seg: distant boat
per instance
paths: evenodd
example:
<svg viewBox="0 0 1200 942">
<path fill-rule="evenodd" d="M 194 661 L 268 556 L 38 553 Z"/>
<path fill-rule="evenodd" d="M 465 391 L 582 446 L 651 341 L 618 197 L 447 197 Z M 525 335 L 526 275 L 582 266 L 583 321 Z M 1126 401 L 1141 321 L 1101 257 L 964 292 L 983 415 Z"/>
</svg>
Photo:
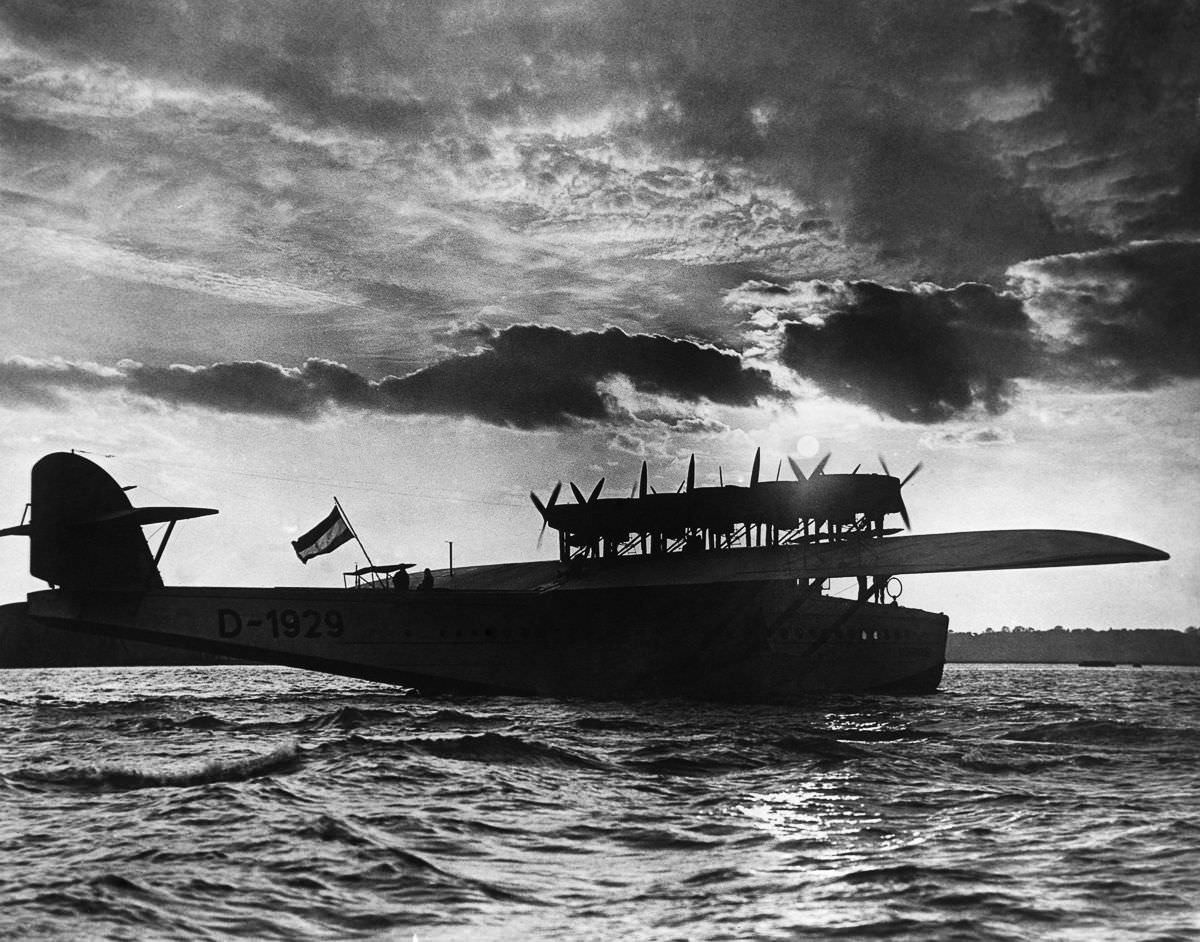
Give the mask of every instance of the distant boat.
<svg viewBox="0 0 1200 942">
<path fill-rule="evenodd" d="M 1108 660 L 1086 660 L 1078 662 L 1078 667 L 1115 667 L 1117 666 L 1116 662 Z"/>
<path fill-rule="evenodd" d="M 808 477 L 792 462 L 796 481 L 759 481 L 757 454 L 748 486 L 696 487 L 693 464 L 677 492 L 658 494 L 647 488 L 646 469 L 630 498 L 601 498 L 602 480 L 587 497 L 572 484 L 576 502 L 559 506 L 557 486 L 546 503 L 531 495 L 545 524 L 559 532 L 558 559 L 434 571 L 432 591 L 399 591 L 386 573 L 409 565 L 369 567 L 357 585 L 332 588 L 164 587 L 157 566 L 176 521 L 217 512 L 200 507 L 132 507 L 125 492 L 100 466 L 71 452 L 43 457 L 32 470 L 30 518 L 0 534 L 30 536 L 30 572 L 52 588 L 28 594 L 24 613 L 45 625 L 405 685 L 427 693 L 511 694 L 624 699 L 667 696 L 748 701 L 789 701 L 818 692 L 928 693 L 937 689 L 944 670 L 947 616 L 898 605 L 900 574 L 1099 564 L 1167 559 L 1160 550 L 1114 537 L 1070 531 L 1013 530 L 905 536 L 883 526 L 887 514 L 909 521 L 900 490 L 908 480 L 885 474 L 824 474 L 828 455 Z M 140 527 L 168 522 L 162 541 L 152 555 Z M 830 594 L 840 583 L 848 598 Z"/>
</svg>

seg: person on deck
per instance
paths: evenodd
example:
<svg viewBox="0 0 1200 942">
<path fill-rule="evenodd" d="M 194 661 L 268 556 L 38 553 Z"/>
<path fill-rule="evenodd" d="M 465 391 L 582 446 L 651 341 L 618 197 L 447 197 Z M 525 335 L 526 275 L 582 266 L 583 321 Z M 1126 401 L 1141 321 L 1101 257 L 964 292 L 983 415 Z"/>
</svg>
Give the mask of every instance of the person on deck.
<svg viewBox="0 0 1200 942">
<path fill-rule="evenodd" d="M 433 588 L 434 582 L 434 578 L 430 569 L 426 567 L 423 572 L 423 576 L 421 582 L 418 587 L 418 591 L 427 591 Z"/>
<path fill-rule="evenodd" d="M 401 567 L 396 570 L 392 578 L 393 589 L 397 591 L 408 591 L 410 584 L 410 578 L 406 567 Z"/>
</svg>

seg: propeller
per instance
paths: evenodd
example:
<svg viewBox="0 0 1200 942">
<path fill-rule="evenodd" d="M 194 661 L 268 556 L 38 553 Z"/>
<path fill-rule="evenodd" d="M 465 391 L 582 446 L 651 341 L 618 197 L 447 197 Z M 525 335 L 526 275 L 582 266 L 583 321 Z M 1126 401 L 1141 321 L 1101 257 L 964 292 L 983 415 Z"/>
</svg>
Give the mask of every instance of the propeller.
<svg viewBox="0 0 1200 942">
<path fill-rule="evenodd" d="M 789 456 L 787 460 L 798 482 L 806 482 L 807 478 L 796 460 Z"/>
<path fill-rule="evenodd" d="M 538 537 L 537 548 L 540 549 L 546 528 L 548 524 L 548 513 L 556 504 L 562 485 L 562 481 L 556 483 L 550 494 L 548 501 L 544 505 L 535 492 L 530 491 L 530 497 L 543 519 L 543 524 Z"/>
<path fill-rule="evenodd" d="M 573 482 L 569 483 L 573 493 L 578 504 L 585 505 L 590 504 L 597 499 L 604 485 L 605 480 L 602 476 L 594 487 L 590 495 L 586 499 L 583 495 L 580 489 Z"/>
<path fill-rule="evenodd" d="M 695 456 L 693 452 L 690 458 L 686 477 L 679 485 L 676 490 L 675 494 L 686 493 L 690 493 L 694 490 L 695 484 Z"/>
<path fill-rule="evenodd" d="M 824 474 L 824 470 L 831 457 L 831 452 L 825 455 L 818 463 L 809 477 L 811 478 Z"/>
<path fill-rule="evenodd" d="M 753 488 L 758 484 L 760 470 L 761 448 L 755 450 L 756 451 L 752 466 L 750 483 L 750 487 Z"/>
<path fill-rule="evenodd" d="M 899 483 L 900 491 L 923 467 L 923 462 L 919 461 Z M 901 494 L 900 499 L 900 513 L 906 529 L 911 529 L 911 521 Z M 882 467 L 886 475 L 891 476 L 890 471 L 881 453 L 878 458 Z"/>
<path fill-rule="evenodd" d="M 647 493 L 647 484 L 648 480 L 647 475 L 648 474 L 646 461 L 643 461 L 640 474 L 639 487 L 639 497 L 645 497 Z"/>
</svg>

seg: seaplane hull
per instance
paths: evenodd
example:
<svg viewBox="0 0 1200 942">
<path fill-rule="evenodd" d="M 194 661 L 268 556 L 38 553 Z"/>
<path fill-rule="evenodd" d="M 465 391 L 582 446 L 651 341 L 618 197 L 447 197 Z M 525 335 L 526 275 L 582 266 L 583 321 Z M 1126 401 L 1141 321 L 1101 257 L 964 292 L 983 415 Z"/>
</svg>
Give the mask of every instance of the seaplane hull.
<svg viewBox="0 0 1200 942">
<path fill-rule="evenodd" d="M 427 693 L 507 694 L 612 699 L 667 697 L 783 702 L 815 692 L 885 691 L 911 693 L 933 692 L 941 679 L 947 631 L 947 617 L 908 608 L 807 595 L 795 582 L 782 582 L 560 590 L 477 590 L 453 588 L 407 593 L 365 589 L 318 589 L 162 588 L 140 593 L 44 591 L 28 596 L 28 614 L 47 625 L 405 685 Z"/>
</svg>

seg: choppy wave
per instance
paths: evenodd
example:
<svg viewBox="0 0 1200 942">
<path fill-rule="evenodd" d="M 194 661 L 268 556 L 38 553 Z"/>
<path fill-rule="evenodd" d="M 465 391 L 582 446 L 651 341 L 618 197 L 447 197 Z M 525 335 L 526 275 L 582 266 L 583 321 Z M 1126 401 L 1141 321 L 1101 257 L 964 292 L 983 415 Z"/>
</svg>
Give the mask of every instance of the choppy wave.
<svg viewBox="0 0 1200 942">
<path fill-rule="evenodd" d="M 537 766 L 555 766 L 580 769 L 604 769 L 607 765 L 597 759 L 582 753 L 532 740 L 491 732 L 486 732 L 478 735 L 409 740 L 409 743 L 425 753 L 442 758 L 466 761 Z"/>
<path fill-rule="evenodd" d="M 1092 744 L 1134 745 L 1167 741 L 1190 740 L 1194 743 L 1200 743 L 1200 730 L 1186 729 L 1149 725 L 1139 722 L 1084 718 L 1079 718 L 1021 728 L 1004 733 L 1004 738 L 1017 741 Z"/>
<path fill-rule="evenodd" d="M 127 674 L 75 671 L 69 684 L 44 671 L 24 689 L 18 671 L 7 678 L 0 739 L 0 790 L 10 811 L 0 818 L 0 936 L 28 938 L 527 939 L 592 938 L 880 938 L 946 942 L 963 939 L 1183 939 L 1200 936 L 1194 901 L 1200 870 L 1195 784 L 1200 778 L 1200 673 L 1141 672 L 1101 677 L 1083 672 L 1051 686 L 1021 668 L 978 671 L 951 666 L 942 696 L 918 698 L 836 698 L 787 708 L 726 706 L 668 701 L 626 704 L 473 698 L 424 700 L 385 688 L 273 669 L 208 672 Z"/>
<path fill-rule="evenodd" d="M 83 767 L 71 766 L 44 771 L 33 769 L 19 770 L 14 777 L 33 783 L 85 790 L 124 790 L 161 787 L 178 788 L 226 782 L 235 782 L 293 770 L 300 762 L 299 747 L 295 742 L 277 748 L 266 754 L 232 758 L 215 758 L 205 762 L 177 767 L 152 768 L 147 765 L 118 763 Z"/>
</svg>

